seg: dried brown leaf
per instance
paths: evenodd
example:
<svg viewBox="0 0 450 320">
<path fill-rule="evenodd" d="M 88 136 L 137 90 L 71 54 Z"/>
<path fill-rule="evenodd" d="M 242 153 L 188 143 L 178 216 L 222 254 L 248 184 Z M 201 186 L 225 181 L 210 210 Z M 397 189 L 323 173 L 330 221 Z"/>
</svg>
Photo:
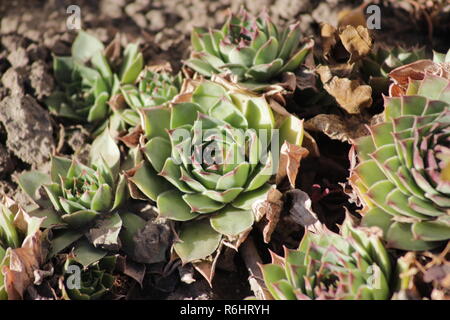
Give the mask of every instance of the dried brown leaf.
<svg viewBox="0 0 450 320">
<path fill-rule="evenodd" d="M 158 72 L 156 73 L 165 72 L 171 73 L 173 70 L 171 65 L 170 62 L 164 60 L 146 67 L 146 69 L 152 72 Z"/>
<path fill-rule="evenodd" d="M 276 176 L 276 184 L 280 183 L 287 177 L 289 181 L 292 188 L 295 188 L 295 184 L 298 171 L 300 164 L 301 159 L 309 155 L 309 151 L 305 148 L 292 144 L 286 141 L 282 145 L 280 152 L 280 158 L 278 170 Z"/>
<path fill-rule="evenodd" d="M 145 264 L 136 263 L 132 261 L 127 260 L 126 258 L 122 256 L 118 256 L 117 265 L 117 269 L 124 274 L 135 280 L 140 286 L 142 289 L 142 284 L 145 274 L 146 268 Z"/>
<path fill-rule="evenodd" d="M 41 231 L 38 231 L 26 237 L 21 248 L 13 249 L 9 251 L 10 266 L 4 266 L 2 272 L 4 275 L 5 287 L 9 300 L 16 300 L 23 299 L 23 295 L 25 291 L 34 281 L 34 273 L 40 269 L 40 265 L 44 262 L 45 256 L 42 244 L 42 235 Z"/>
<path fill-rule="evenodd" d="M 208 284 L 212 287 L 212 281 L 214 277 L 215 273 L 216 265 L 222 249 L 223 247 L 223 243 L 221 243 L 216 251 L 215 255 L 213 260 L 200 260 L 202 261 L 192 263 L 195 269 L 207 280 Z"/>
<path fill-rule="evenodd" d="M 253 208 L 256 219 L 254 220 L 258 221 L 264 217 L 267 221 L 267 223 L 264 227 L 263 232 L 264 241 L 269 244 L 271 236 L 279 220 L 281 211 L 283 206 L 282 193 L 276 189 L 271 189 L 266 196 L 266 200 L 256 203 Z"/>
<path fill-rule="evenodd" d="M 349 25 L 355 27 L 362 26 L 366 27 L 366 18 L 365 16 L 363 7 L 358 7 L 356 8 L 351 10 L 349 9 L 345 9 L 339 12 L 338 15 L 338 26 L 340 27 L 344 27 Z"/>
<path fill-rule="evenodd" d="M 342 44 L 345 48 L 350 54 L 349 63 L 359 60 L 371 52 L 372 44 L 372 39 L 369 34 L 368 29 L 362 26 L 354 27 L 350 25 L 340 29 L 339 36 Z"/>
<path fill-rule="evenodd" d="M 369 134 L 369 132 L 366 126 L 362 120 L 358 117 L 349 117 L 345 119 L 338 115 L 332 114 L 320 114 L 308 120 L 304 123 L 304 128 L 309 131 L 322 132 L 331 138 L 331 139 L 338 140 L 345 142 L 349 142 L 354 139 Z"/>
<path fill-rule="evenodd" d="M 335 27 L 327 23 L 323 23 L 321 27 L 321 32 L 323 51 L 323 55 L 327 57 L 330 53 L 333 47 L 336 45 L 337 41 L 337 35 L 336 37 L 337 30 Z"/>
<path fill-rule="evenodd" d="M 127 108 L 127 104 L 125 99 L 123 95 L 120 92 L 109 99 L 108 104 L 112 110 L 117 111 L 122 110 Z"/>
<path fill-rule="evenodd" d="M 371 106 L 372 102 L 372 88 L 367 85 L 360 85 L 359 81 L 355 80 L 351 80 L 346 78 L 339 78 L 335 76 L 330 82 L 324 85 L 324 87 L 329 94 L 333 96 L 341 107 L 351 114 L 356 114 L 361 113 L 362 110 Z"/>
<path fill-rule="evenodd" d="M 138 125 L 132 129 L 132 131 L 123 136 L 117 138 L 121 141 L 129 148 L 133 148 L 138 146 L 140 142 L 140 138 L 144 132 L 143 131 L 141 125 Z"/>
<path fill-rule="evenodd" d="M 317 215 L 313 212 L 312 207 L 312 202 L 308 194 L 298 189 L 294 189 L 287 192 L 287 196 L 291 198 L 291 206 L 289 210 L 289 214 L 293 221 L 304 227 L 307 227 L 314 224 L 318 222 Z"/>
<path fill-rule="evenodd" d="M 104 52 L 105 57 L 111 65 L 117 65 L 119 61 L 121 58 L 121 37 L 119 33 L 116 33 L 115 37 L 108 45 L 105 49 Z"/>
</svg>

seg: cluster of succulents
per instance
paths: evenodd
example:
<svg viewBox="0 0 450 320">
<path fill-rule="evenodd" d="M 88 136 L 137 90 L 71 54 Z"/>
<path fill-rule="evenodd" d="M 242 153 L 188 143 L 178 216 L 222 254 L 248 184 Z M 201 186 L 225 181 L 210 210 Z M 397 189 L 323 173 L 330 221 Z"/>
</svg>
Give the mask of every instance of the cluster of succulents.
<svg viewBox="0 0 450 320">
<path fill-rule="evenodd" d="M 254 88 L 263 87 L 278 77 L 283 73 L 297 70 L 301 65 L 311 50 L 312 41 L 302 45 L 300 23 L 293 24 L 286 28 L 279 30 L 276 25 L 272 23 L 266 12 L 262 13 L 260 17 L 254 17 L 242 8 L 238 14 L 230 13 L 227 21 L 220 30 L 205 30 L 201 28 L 195 28 L 191 35 L 191 42 L 193 50 L 190 59 L 185 62 L 190 68 L 207 77 L 222 73 L 231 73 L 239 83 L 246 83 Z"/>
<path fill-rule="evenodd" d="M 0 205 L 0 267 L 7 268 L 11 251 L 21 247 L 25 238 L 41 230 L 49 230 L 49 254 L 32 267 L 37 268 L 47 260 L 63 261 L 60 277 L 60 299 L 94 300 L 103 298 L 113 291 L 116 280 L 118 256 L 124 255 L 138 263 L 160 262 L 170 255 L 164 251 L 161 257 L 144 261 L 135 258 L 136 246 L 146 245 L 140 238 L 150 223 L 134 210 L 135 199 L 147 201 L 163 221 L 170 220 L 174 233 L 171 245 L 171 260 L 181 259 L 182 264 L 208 264 L 212 274 L 223 244 L 238 250 L 240 243 L 263 217 L 260 210 L 263 204 L 273 209 L 268 199 L 280 187 L 278 175 L 283 170 L 297 173 L 299 163 L 291 153 L 281 162 L 282 145 L 300 149 L 306 135 L 309 148 L 316 143 L 303 129 L 303 120 L 290 113 L 278 102 L 287 100 L 260 92 L 280 80 L 285 72 L 297 72 L 312 51 L 313 41 L 302 41 L 299 22 L 282 30 L 272 23 L 266 12 L 255 18 L 242 9 L 238 14 L 231 14 L 221 30 L 194 29 L 191 36 L 192 52 L 183 73 L 173 74 L 170 68 L 146 66 L 138 44 L 128 44 L 121 57 L 118 39 L 107 48 L 91 34 L 80 31 L 73 44 L 71 57 L 54 57 L 54 72 L 59 88 L 45 101 L 53 115 L 87 123 L 94 138 L 88 162 L 52 155 L 50 174 L 36 171 L 25 172 L 18 179 L 19 184 L 35 203 L 27 215 L 28 229 L 15 220 L 24 213 L 9 203 Z M 260 265 L 265 285 L 272 299 L 391 299 L 399 287 L 399 271 L 406 266 L 388 247 L 408 251 L 420 251 L 442 248 L 450 238 L 450 54 L 435 54 L 434 61 L 426 60 L 423 50 L 381 49 L 362 59 L 360 71 L 364 76 L 394 81 L 385 100 L 383 121 L 369 127 L 370 134 L 353 141 L 350 183 L 363 206 L 359 226 L 348 215 L 338 233 L 327 230 L 306 231 L 297 250 L 285 249 L 284 258 L 272 253 L 272 264 Z M 0 299 L 8 298 L 4 275 L 0 271 Z M 81 271 L 77 286 L 70 285 L 73 270 Z M 325 92 L 322 87 L 316 90 L 316 98 Z M 269 225 L 279 218 L 268 217 Z M 22 297 L 22 292 L 12 298 Z"/>
</svg>

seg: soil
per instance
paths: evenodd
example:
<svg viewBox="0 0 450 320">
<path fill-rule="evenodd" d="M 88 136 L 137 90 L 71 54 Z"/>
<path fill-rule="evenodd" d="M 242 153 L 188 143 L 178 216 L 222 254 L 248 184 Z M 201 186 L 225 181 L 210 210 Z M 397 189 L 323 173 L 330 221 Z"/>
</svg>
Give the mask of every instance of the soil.
<svg viewBox="0 0 450 320">
<path fill-rule="evenodd" d="M 75 4 L 81 8 L 82 28 L 92 33 L 105 43 L 111 41 L 118 32 L 128 41 L 140 40 L 145 59 L 148 65 L 168 60 L 176 71 L 180 69 L 182 60 L 187 58 L 190 32 L 195 26 L 210 27 L 220 26 L 224 21 L 228 8 L 236 11 L 242 4 L 255 14 L 266 5 L 275 23 L 282 24 L 295 20 L 300 20 L 304 34 L 318 39 L 320 22 L 329 22 L 334 24 L 340 11 L 344 8 L 353 8 L 360 5 L 362 1 L 272 0 L 152 0 L 101 0 L 97 1 L 79 0 L 1 0 L 0 8 L 0 195 L 5 194 L 26 205 L 28 201 L 17 186 L 17 175 L 31 169 L 48 171 L 50 154 L 56 153 L 69 155 L 74 153 L 81 158 L 88 148 L 89 139 L 83 128 L 72 125 L 50 115 L 43 101 L 53 91 L 52 55 L 68 55 L 76 32 L 67 29 L 66 22 L 69 16 L 66 12 L 67 6 Z M 323 134 L 314 134 L 315 139 L 320 142 L 323 152 L 317 165 L 316 159 L 303 161 L 298 186 L 316 200 L 313 205 L 321 220 L 332 230 L 343 219 L 346 209 L 353 211 L 357 206 L 348 203 L 348 197 L 342 190 L 341 184 L 346 182 L 349 164 L 348 157 L 349 144 L 331 140 Z M 252 294 L 247 280 L 248 274 L 239 254 L 234 254 L 218 270 L 212 288 L 197 274 L 193 275 L 196 281 L 190 285 L 183 283 L 179 274 L 146 278 L 152 288 L 147 292 L 134 285 L 132 291 L 135 298 L 171 299 L 242 299 Z M 450 12 L 435 23 L 431 39 L 425 19 L 414 14 L 410 8 L 393 1 L 380 1 L 382 28 L 374 33 L 376 43 L 387 45 L 424 46 L 430 54 L 432 50 L 441 51 L 450 47 Z M 293 228 L 288 216 L 274 233 L 270 250 L 281 252 L 281 242 L 295 248 L 301 235 L 301 228 Z M 331 164 L 336 169 L 331 176 L 328 168 Z M 264 263 L 268 261 L 269 256 L 263 256 Z M 301 114 L 302 110 L 292 108 Z"/>
</svg>

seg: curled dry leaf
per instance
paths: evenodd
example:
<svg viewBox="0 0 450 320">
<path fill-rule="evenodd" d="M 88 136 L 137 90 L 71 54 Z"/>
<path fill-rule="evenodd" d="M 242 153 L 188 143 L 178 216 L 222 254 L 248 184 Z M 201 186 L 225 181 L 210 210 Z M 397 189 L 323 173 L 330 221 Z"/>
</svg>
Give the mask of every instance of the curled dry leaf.
<svg viewBox="0 0 450 320">
<path fill-rule="evenodd" d="M 298 189 L 287 191 L 286 196 L 290 198 L 290 202 L 291 206 L 289 210 L 289 213 L 292 220 L 305 228 L 318 222 L 317 216 L 312 209 L 312 201 L 307 193 Z"/>
<path fill-rule="evenodd" d="M 141 125 L 138 125 L 125 135 L 117 138 L 121 141 L 129 148 L 134 148 L 138 146 L 140 142 L 143 132 Z"/>
<path fill-rule="evenodd" d="M 223 247 L 223 243 L 221 243 L 218 248 L 215 254 L 213 259 L 211 260 L 204 259 L 200 261 L 192 263 L 195 269 L 207 280 L 208 284 L 212 287 L 212 281 L 214 277 L 217 263 Z"/>
<path fill-rule="evenodd" d="M 323 23 L 321 27 L 321 34 L 323 50 L 323 54 L 326 58 L 330 53 L 332 49 L 336 44 L 338 39 L 337 40 L 336 32 L 337 34 L 337 29 L 333 26 L 327 23 Z"/>
<path fill-rule="evenodd" d="M 310 153 L 307 149 L 290 143 L 285 141 L 282 146 L 280 152 L 280 160 L 278 170 L 276 176 L 276 184 L 280 183 L 287 177 L 289 181 L 292 188 L 295 188 L 295 184 L 297 175 L 300 165 L 301 159 L 306 157 Z"/>
<path fill-rule="evenodd" d="M 34 283 L 35 273 L 40 270 L 40 266 L 44 263 L 45 257 L 45 253 L 42 246 L 42 234 L 39 230 L 34 233 L 26 237 L 21 248 L 12 249 L 9 253 L 9 258 L 10 262 L 9 266 L 4 266 L 2 271 L 5 279 L 5 287 L 9 300 L 14 300 L 23 299 L 23 295 L 25 291 L 30 285 Z"/>
<path fill-rule="evenodd" d="M 264 227 L 263 232 L 264 242 L 269 243 L 273 232 L 279 220 L 281 211 L 283 206 L 283 201 L 281 200 L 283 195 L 279 190 L 275 189 L 271 189 L 267 194 L 266 199 L 255 203 L 252 208 L 257 221 L 261 220 L 263 217 L 268 221 Z"/>
<path fill-rule="evenodd" d="M 108 104 L 112 110 L 117 111 L 122 110 L 127 108 L 127 104 L 124 97 L 121 93 L 120 93 L 111 97 L 111 98 L 108 102 Z"/>
<path fill-rule="evenodd" d="M 395 82 L 390 85 L 389 91 L 389 96 L 401 96 L 406 94 L 406 90 L 410 81 L 413 80 L 423 80 L 426 74 L 434 75 L 448 79 L 450 79 L 450 63 L 436 63 L 430 60 L 421 60 L 399 67 L 393 70 L 389 73 L 389 77 Z"/>
<path fill-rule="evenodd" d="M 105 57 L 111 65 L 115 65 L 115 66 L 119 65 L 119 62 L 121 58 L 121 37 L 120 33 L 116 33 L 115 37 L 108 45 L 105 49 L 104 52 Z"/>
<path fill-rule="evenodd" d="M 339 37 L 342 43 L 346 50 L 350 53 L 349 63 L 359 60 L 370 53 L 372 46 L 373 41 L 369 34 L 368 29 L 361 25 L 356 27 L 349 25 L 345 27 L 340 29 L 339 33 Z"/>
<path fill-rule="evenodd" d="M 43 236 L 40 227 L 45 218 L 32 217 L 11 199 L 3 196 L 2 203 L 5 210 L 9 210 L 14 217 L 14 228 L 27 235 L 19 248 L 8 248 L 3 261 L 6 262 L 1 271 L 4 277 L 5 289 L 9 300 L 14 300 L 23 299 L 23 296 L 28 287 L 35 282 L 37 276 L 43 275 L 47 273 L 46 271 L 41 271 L 40 267 L 44 264 L 47 253 L 47 249 L 43 244 Z"/>
<path fill-rule="evenodd" d="M 331 81 L 325 84 L 324 87 L 328 93 L 334 97 L 340 106 L 344 109 L 350 114 L 356 114 L 361 113 L 362 110 L 371 106 L 372 102 L 372 88 L 367 85 L 360 85 L 359 81 L 355 80 L 351 80 L 346 78 L 339 78 L 334 76 Z"/>
<path fill-rule="evenodd" d="M 160 61 L 159 63 L 150 65 L 151 66 L 146 67 L 147 70 L 158 73 L 163 72 L 171 73 L 173 70 L 171 65 L 170 62 L 166 61 Z M 144 74 L 144 73 L 145 72 L 141 73 Z"/>
<path fill-rule="evenodd" d="M 322 132 L 332 139 L 337 140 L 344 142 L 351 142 L 351 140 L 370 134 L 365 124 L 360 117 L 354 116 L 343 118 L 341 116 L 333 114 L 320 114 L 308 120 L 304 124 L 304 128 L 309 131 Z"/>
<path fill-rule="evenodd" d="M 366 18 L 364 12 L 364 7 L 366 6 L 361 6 L 354 9 L 345 9 L 339 12 L 338 17 L 338 26 L 340 27 L 344 27 L 349 25 L 355 27 L 355 28 L 359 26 L 366 26 Z"/>
<path fill-rule="evenodd" d="M 140 286 L 142 289 L 142 285 L 145 274 L 146 268 L 145 264 L 136 263 L 128 260 L 124 257 L 122 256 L 118 256 L 117 263 L 117 267 L 118 271 L 119 271 L 135 280 Z"/>
</svg>

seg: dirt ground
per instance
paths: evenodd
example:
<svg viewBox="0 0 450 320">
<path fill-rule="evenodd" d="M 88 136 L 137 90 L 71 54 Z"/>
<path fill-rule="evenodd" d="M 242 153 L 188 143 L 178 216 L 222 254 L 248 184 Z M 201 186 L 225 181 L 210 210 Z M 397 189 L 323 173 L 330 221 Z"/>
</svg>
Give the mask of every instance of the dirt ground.
<svg viewBox="0 0 450 320">
<path fill-rule="evenodd" d="M 190 44 L 189 35 L 194 26 L 219 26 L 223 23 L 228 7 L 235 11 L 243 4 L 255 14 L 264 6 L 268 8 L 275 22 L 281 24 L 294 20 L 300 21 L 304 35 L 318 39 L 320 23 L 325 21 L 334 24 L 341 9 L 359 6 L 362 1 L 272 0 L 219 0 L 215 1 L 197 0 L 36 0 L 0 0 L 0 194 L 6 194 L 25 206 L 28 201 L 17 186 L 17 175 L 31 169 L 48 171 L 50 155 L 54 153 L 70 155 L 76 152 L 80 157 L 88 151 L 90 139 L 86 131 L 81 127 L 50 116 L 43 101 L 52 91 L 55 85 L 52 70 L 52 55 L 68 55 L 76 32 L 67 29 L 66 22 L 69 16 L 66 12 L 67 6 L 75 4 L 81 8 L 82 28 L 94 34 L 105 43 L 111 41 L 117 33 L 123 34 L 128 41 L 140 40 L 147 65 L 166 60 L 171 63 L 175 71 L 181 67 L 181 61 L 187 58 Z M 159 277 L 159 268 L 155 267 L 155 276 L 147 279 L 152 282 L 143 293 L 136 284 L 127 290 L 127 295 L 137 298 L 172 299 L 241 299 L 252 294 L 247 280 L 248 274 L 240 256 L 229 252 L 224 255 L 212 288 L 201 278 L 189 286 L 181 281 L 182 275 Z M 326 224 L 332 226 L 344 217 L 344 208 L 354 209 L 343 192 L 340 184 L 345 183 L 348 175 L 348 144 L 334 141 L 321 134 L 315 134 L 315 138 L 324 146 L 319 165 L 307 160 L 302 163 L 301 184 L 312 186 L 311 180 L 332 191 L 323 196 L 323 191 L 312 188 L 305 191 L 319 199 L 315 203 L 317 213 Z M 376 43 L 388 45 L 424 46 L 430 54 L 432 50 L 441 51 L 450 47 L 450 12 L 436 23 L 430 39 L 427 22 L 396 2 L 380 1 L 382 28 L 374 34 Z M 279 253 L 282 242 L 292 247 L 296 246 L 298 235 L 286 238 L 285 230 L 296 231 L 285 226 L 282 221 L 273 236 L 272 250 Z M 308 113 L 295 106 L 290 109 L 300 115 Z M 193 271 L 186 268 L 187 279 Z M 329 165 L 336 169 L 330 174 Z"/>
</svg>

